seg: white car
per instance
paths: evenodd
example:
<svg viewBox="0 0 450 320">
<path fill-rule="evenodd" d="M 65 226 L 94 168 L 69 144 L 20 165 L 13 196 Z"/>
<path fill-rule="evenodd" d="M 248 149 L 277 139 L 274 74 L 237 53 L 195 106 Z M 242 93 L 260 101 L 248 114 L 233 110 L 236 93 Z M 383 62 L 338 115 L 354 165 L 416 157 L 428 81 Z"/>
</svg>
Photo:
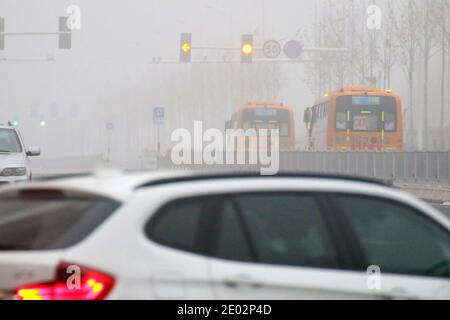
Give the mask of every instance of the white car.
<svg viewBox="0 0 450 320">
<path fill-rule="evenodd" d="M 10 124 L 8 125 L 0 125 L 0 184 L 6 184 L 23 181 L 30 180 L 32 176 L 32 174 L 29 163 L 29 157 L 35 156 L 39 156 L 40 152 L 39 148 L 34 148 L 26 149 L 19 132 L 15 127 Z"/>
<path fill-rule="evenodd" d="M 354 180 L 342 177 L 282 174 L 275 176 L 263 176 L 241 173 L 204 174 L 202 173 L 147 173 L 90 175 L 12 185 L 0 191 L 0 297 L 7 299 L 240 299 L 262 300 L 283 299 L 450 299 L 450 220 L 433 208 L 405 193 L 372 181 Z"/>
</svg>

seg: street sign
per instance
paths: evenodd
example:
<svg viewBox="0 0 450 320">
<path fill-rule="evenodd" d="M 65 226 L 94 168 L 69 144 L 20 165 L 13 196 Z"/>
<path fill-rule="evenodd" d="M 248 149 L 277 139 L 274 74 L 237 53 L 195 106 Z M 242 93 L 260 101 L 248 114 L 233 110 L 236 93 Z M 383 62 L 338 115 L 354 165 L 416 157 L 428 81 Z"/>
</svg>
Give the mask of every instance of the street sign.
<svg viewBox="0 0 450 320">
<path fill-rule="evenodd" d="M 162 107 L 155 107 L 153 110 L 153 122 L 156 124 L 162 124 L 164 121 L 165 113 L 165 109 Z"/>
<path fill-rule="evenodd" d="M 113 122 L 107 122 L 106 125 L 106 130 L 108 131 L 112 131 L 114 129 L 114 125 Z"/>
<path fill-rule="evenodd" d="M 268 40 L 270 41 L 265 42 L 263 46 L 263 53 L 266 58 L 273 59 L 277 58 L 281 53 L 282 49 L 280 44 L 278 41 L 272 40 Z"/>
<path fill-rule="evenodd" d="M 291 40 L 285 43 L 283 50 L 286 56 L 291 59 L 298 59 L 301 55 L 303 52 L 303 44 L 296 40 Z"/>
</svg>

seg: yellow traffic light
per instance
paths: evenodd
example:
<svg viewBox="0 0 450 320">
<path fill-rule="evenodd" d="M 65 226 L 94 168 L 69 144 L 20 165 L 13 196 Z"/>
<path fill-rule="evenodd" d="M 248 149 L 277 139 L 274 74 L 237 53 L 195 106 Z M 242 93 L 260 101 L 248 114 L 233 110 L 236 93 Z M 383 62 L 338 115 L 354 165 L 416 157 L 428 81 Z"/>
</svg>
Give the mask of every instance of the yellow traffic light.
<svg viewBox="0 0 450 320">
<path fill-rule="evenodd" d="M 183 63 L 190 63 L 191 61 L 192 47 L 192 34 L 190 33 L 182 33 L 180 36 L 180 62 Z"/>
<path fill-rule="evenodd" d="M 253 52 L 253 46 L 250 44 L 247 43 L 242 46 L 242 53 L 246 55 L 251 55 Z"/>
<path fill-rule="evenodd" d="M 254 46 L 253 45 L 253 35 L 249 34 L 244 34 L 243 36 L 242 34 L 241 51 L 241 62 L 244 63 L 251 63 L 253 59 Z"/>
<path fill-rule="evenodd" d="M 189 43 L 186 42 L 182 44 L 181 49 L 184 53 L 188 53 L 191 49 L 191 47 Z"/>
</svg>

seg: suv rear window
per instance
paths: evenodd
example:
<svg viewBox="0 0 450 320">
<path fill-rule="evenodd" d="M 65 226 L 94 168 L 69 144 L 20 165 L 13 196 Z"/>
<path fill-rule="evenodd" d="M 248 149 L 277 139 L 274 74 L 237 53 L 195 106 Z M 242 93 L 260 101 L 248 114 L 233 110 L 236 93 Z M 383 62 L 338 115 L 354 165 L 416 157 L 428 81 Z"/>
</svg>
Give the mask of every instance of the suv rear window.
<svg viewBox="0 0 450 320">
<path fill-rule="evenodd" d="M 121 204 L 110 199 L 87 196 L 64 196 L 63 194 L 48 196 L 44 193 L 29 197 L 21 195 L 0 197 L 0 251 L 54 250 L 67 248 L 80 242 L 86 237 L 111 215 Z"/>
</svg>

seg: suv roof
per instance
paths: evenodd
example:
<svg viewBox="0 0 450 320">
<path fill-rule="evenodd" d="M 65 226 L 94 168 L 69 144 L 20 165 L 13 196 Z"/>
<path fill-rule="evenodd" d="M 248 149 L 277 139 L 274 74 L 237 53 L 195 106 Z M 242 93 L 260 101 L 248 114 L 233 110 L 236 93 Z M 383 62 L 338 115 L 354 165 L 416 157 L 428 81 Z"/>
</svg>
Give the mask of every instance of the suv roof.
<svg viewBox="0 0 450 320">
<path fill-rule="evenodd" d="M 213 173 L 215 172 L 197 172 L 193 171 L 191 175 L 186 175 L 174 176 L 153 180 L 136 187 L 140 188 L 158 185 L 190 181 L 226 179 L 235 178 L 268 178 L 272 177 L 301 178 L 328 179 L 347 181 L 362 182 L 385 186 L 393 186 L 393 181 L 360 177 L 356 177 L 347 175 L 312 173 L 286 172 L 281 172 L 275 175 L 260 175 L 259 172 L 254 171 L 244 172 L 234 172 L 232 171 L 228 172 L 224 171 Z"/>
<path fill-rule="evenodd" d="M 169 171 L 135 172 L 123 173 L 119 171 L 106 170 L 93 173 L 67 175 L 38 178 L 31 182 L 24 185 L 10 186 L 3 189 L 12 191 L 25 188 L 38 189 L 64 189 L 76 191 L 82 191 L 104 196 L 120 201 L 126 201 L 135 191 L 143 188 L 184 182 L 201 181 L 234 179 L 245 178 L 260 179 L 287 178 L 304 178 L 309 179 L 332 180 L 346 182 L 368 183 L 377 186 L 388 186 L 393 184 L 387 182 L 378 180 L 339 175 L 312 174 L 310 173 L 295 173 L 283 172 L 273 176 L 262 176 L 257 172 L 235 172 L 229 171 L 213 172 L 187 171 L 175 170 Z"/>
<path fill-rule="evenodd" d="M 12 126 L 3 124 L 0 123 L 0 129 L 7 129 L 16 130 L 16 128 Z"/>
</svg>

